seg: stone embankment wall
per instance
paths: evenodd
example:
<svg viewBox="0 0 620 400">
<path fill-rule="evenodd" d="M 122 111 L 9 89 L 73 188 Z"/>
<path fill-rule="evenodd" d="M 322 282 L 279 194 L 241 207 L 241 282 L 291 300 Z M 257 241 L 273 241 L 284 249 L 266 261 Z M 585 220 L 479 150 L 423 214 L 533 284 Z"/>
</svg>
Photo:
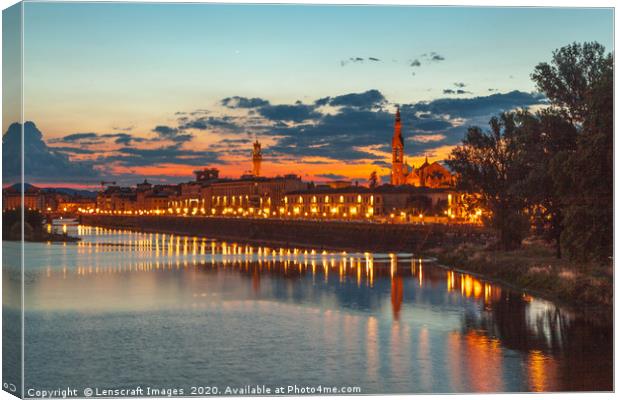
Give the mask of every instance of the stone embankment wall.
<svg viewBox="0 0 620 400">
<path fill-rule="evenodd" d="M 418 253 L 426 249 L 434 247 L 456 245 L 465 241 L 479 241 L 488 240 L 490 232 L 482 228 L 468 225 L 452 225 L 430 224 L 421 225 L 407 224 L 382 224 L 363 222 L 317 221 L 206 217 L 142 216 L 124 216 L 82 215 L 81 224 L 96 226 L 185 235 L 192 235 L 227 240 L 245 241 L 261 244 L 278 244 L 284 246 L 308 246 L 320 248 L 347 249 L 362 251 L 397 251 Z"/>
</svg>

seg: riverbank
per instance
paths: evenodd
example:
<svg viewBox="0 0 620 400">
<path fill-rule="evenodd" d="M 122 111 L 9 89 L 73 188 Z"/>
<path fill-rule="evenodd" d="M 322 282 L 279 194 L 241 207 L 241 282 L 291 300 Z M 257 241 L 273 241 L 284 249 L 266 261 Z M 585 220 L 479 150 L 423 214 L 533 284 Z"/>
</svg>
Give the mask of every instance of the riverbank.
<svg viewBox="0 0 620 400">
<path fill-rule="evenodd" d="M 425 254 L 435 257 L 439 263 L 464 271 L 469 272 L 530 293 L 577 308 L 605 314 L 611 311 L 613 304 L 613 266 L 611 262 L 607 265 L 593 264 L 576 264 L 564 259 L 556 259 L 553 248 L 539 241 L 526 241 L 521 249 L 510 251 L 491 250 L 480 244 L 464 243 L 452 248 L 439 247 L 427 250 Z"/>
</svg>

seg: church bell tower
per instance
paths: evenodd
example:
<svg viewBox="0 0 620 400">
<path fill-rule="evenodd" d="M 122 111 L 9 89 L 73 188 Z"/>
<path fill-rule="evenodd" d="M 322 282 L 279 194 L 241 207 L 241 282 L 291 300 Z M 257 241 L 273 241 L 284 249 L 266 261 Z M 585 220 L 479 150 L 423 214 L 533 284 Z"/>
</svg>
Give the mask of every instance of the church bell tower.
<svg viewBox="0 0 620 400">
<path fill-rule="evenodd" d="M 401 129 L 401 121 L 399 108 L 397 108 L 395 119 L 394 132 L 392 140 L 392 160 L 391 183 L 393 185 L 401 185 L 405 183 L 406 173 L 404 165 L 404 144 Z"/>
<path fill-rule="evenodd" d="M 254 176 L 260 176 L 260 171 L 261 167 L 262 157 L 261 145 L 258 140 L 256 140 L 253 145 L 252 162 L 253 160 L 253 168 L 252 172 Z"/>
</svg>

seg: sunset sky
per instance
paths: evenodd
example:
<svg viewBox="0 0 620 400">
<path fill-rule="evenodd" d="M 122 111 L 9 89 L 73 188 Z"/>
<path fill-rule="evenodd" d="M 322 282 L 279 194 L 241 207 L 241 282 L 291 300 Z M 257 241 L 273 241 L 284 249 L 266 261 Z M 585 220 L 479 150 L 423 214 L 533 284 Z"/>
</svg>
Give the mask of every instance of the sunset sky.
<svg viewBox="0 0 620 400">
<path fill-rule="evenodd" d="M 190 179 L 193 170 L 216 165 L 224 176 L 235 177 L 250 169 L 251 141 L 257 138 L 264 144 L 264 175 L 299 173 L 305 180 L 352 179 L 367 180 L 372 170 L 387 176 L 395 105 L 401 105 L 407 160 L 418 165 L 426 155 L 432 160 L 443 160 L 470 125 L 485 125 L 492 114 L 522 106 L 544 105 L 529 76 L 538 62 L 549 61 L 553 50 L 574 41 L 597 41 L 613 51 L 613 11 L 609 9 L 479 8 L 438 8 L 382 6 L 328 6 L 71 3 L 31 2 L 24 5 L 24 120 L 34 122 L 40 134 L 25 135 L 47 154 L 46 163 L 65 163 L 54 176 L 46 176 L 44 166 L 32 165 L 29 179 L 35 183 L 92 186 L 111 178 L 128 185 L 146 178 L 155 182 L 177 182 Z M 18 118 L 3 118 L 3 133 Z"/>
</svg>

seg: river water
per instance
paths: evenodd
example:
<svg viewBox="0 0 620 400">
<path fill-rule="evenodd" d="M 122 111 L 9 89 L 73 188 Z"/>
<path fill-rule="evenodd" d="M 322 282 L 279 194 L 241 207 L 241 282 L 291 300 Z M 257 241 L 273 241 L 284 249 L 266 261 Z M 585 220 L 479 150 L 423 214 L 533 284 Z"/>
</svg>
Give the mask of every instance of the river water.
<svg viewBox="0 0 620 400">
<path fill-rule="evenodd" d="M 84 389 L 125 389 L 134 387 L 182 390 L 183 395 L 220 392 L 249 385 L 313 387 L 359 387 L 361 393 L 421 393 L 612 390 L 612 327 L 563 309 L 549 302 L 438 266 L 408 254 L 385 254 L 326 252 L 303 249 L 266 248 L 200 238 L 146 233 L 80 226 L 75 233 L 83 239 L 77 244 L 25 243 L 25 395 L 65 387 Z M 19 295 L 17 267 L 6 255 L 16 252 L 20 243 L 4 242 L 3 282 L 5 326 L 18 320 Z M 5 346 L 16 362 L 5 365 L 19 365 L 19 354 Z M 5 376 L 19 378 L 5 368 Z"/>
</svg>

